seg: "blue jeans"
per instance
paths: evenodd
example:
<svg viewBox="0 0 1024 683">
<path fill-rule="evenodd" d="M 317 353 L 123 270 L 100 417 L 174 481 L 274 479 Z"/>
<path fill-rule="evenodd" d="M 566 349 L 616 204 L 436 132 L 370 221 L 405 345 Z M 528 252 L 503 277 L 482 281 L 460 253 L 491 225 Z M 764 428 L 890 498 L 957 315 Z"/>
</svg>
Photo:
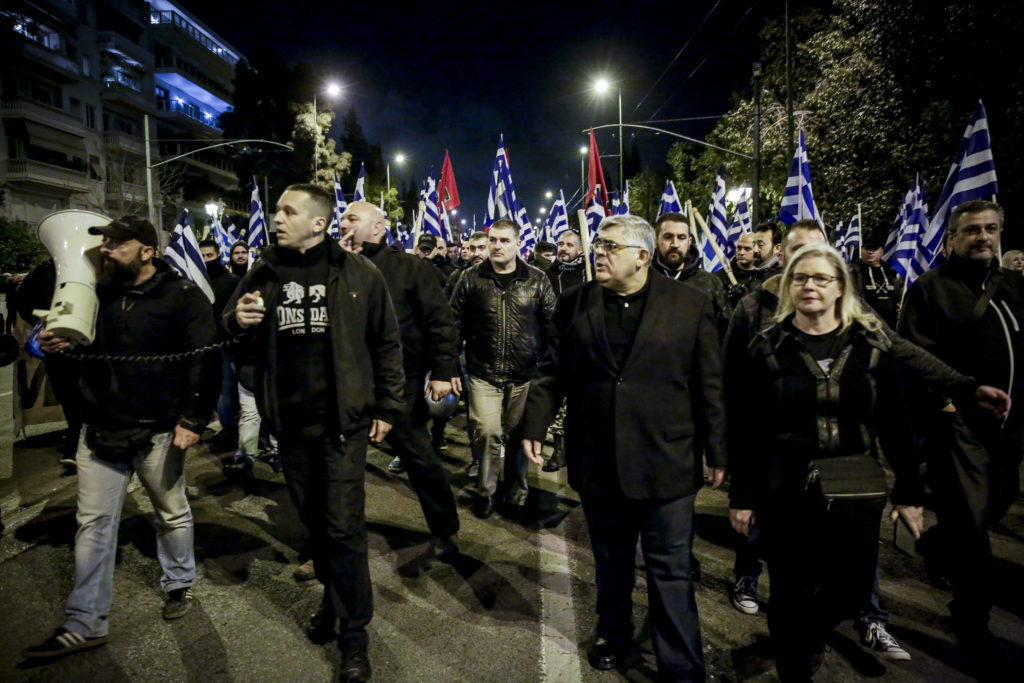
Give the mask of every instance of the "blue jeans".
<svg viewBox="0 0 1024 683">
<path fill-rule="evenodd" d="M 184 453 L 173 445 L 173 431 L 154 434 L 152 450 L 130 462 L 118 463 L 99 459 L 87 445 L 83 427 L 76 456 L 78 492 L 77 531 L 75 541 L 75 586 L 65 605 L 67 618 L 64 627 L 86 637 L 105 636 L 108 630 L 107 618 L 111 604 L 118 529 L 127 488 L 133 472 L 137 473 L 154 508 L 158 560 L 163 571 L 161 586 L 165 592 L 191 586 L 196 577 L 193 537 L 193 516 L 185 494 Z"/>
</svg>

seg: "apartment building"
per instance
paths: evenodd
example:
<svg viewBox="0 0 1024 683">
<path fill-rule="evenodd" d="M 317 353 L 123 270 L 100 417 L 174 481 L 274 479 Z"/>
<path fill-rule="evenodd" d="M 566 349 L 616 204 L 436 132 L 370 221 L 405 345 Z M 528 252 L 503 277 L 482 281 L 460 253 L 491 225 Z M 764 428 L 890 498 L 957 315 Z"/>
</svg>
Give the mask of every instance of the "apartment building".
<svg viewBox="0 0 1024 683">
<path fill-rule="evenodd" d="M 241 54 L 184 8 L 166 0 L 147 3 L 136 0 L 15 0 L 0 7 L 0 187 L 5 194 L 0 214 L 33 222 L 61 208 L 84 208 L 113 215 L 146 214 L 144 116 L 149 116 L 152 164 L 192 150 L 222 138 L 219 117 L 232 107 L 234 70 Z M 174 215 L 184 206 L 201 216 L 203 203 L 237 193 L 238 181 L 226 152 L 212 149 L 154 169 L 154 202 L 160 222 L 173 225 Z"/>
</svg>

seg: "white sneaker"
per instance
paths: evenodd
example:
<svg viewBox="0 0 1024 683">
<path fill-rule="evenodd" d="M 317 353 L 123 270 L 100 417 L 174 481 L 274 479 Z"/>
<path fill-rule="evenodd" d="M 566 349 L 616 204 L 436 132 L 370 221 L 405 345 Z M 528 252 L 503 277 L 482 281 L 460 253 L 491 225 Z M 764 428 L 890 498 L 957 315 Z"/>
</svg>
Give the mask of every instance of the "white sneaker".
<svg viewBox="0 0 1024 683">
<path fill-rule="evenodd" d="M 400 457 L 396 456 L 387 466 L 387 470 L 392 473 L 398 474 L 404 472 L 405 469 Z"/>
<path fill-rule="evenodd" d="M 731 601 L 733 606 L 742 613 L 751 615 L 756 614 L 759 610 L 759 605 L 757 599 L 757 595 L 758 579 L 756 577 L 744 576 L 738 578 L 732 589 Z"/>
<path fill-rule="evenodd" d="M 883 658 L 894 661 L 911 661 L 911 656 L 887 630 L 882 622 L 869 622 L 862 638 L 863 645 L 880 653 Z"/>
</svg>

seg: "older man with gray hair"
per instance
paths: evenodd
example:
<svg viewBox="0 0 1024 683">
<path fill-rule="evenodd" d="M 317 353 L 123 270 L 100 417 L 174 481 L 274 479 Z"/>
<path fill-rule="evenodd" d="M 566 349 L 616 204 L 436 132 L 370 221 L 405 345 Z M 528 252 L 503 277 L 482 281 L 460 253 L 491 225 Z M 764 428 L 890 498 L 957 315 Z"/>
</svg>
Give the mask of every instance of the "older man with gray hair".
<svg viewBox="0 0 1024 683">
<path fill-rule="evenodd" d="M 726 464 L 721 354 L 711 297 L 694 287 L 649 272 L 655 248 L 655 230 L 639 216 L 614 216 L 604 220 L 594 244 L 596 278 L 562 294 L 553 320 L 557 334 L 531 385 L 524 418 L 523 447 L 532 462 L 542 464 L 541 447 L 546 429 L 565 397 L 568 483 L 580 493 L 595 556 L 598 618 L 596 640 L 587 653 L 591 667 L 610 670 L 622 664 L 632 650 L 633 626 L 631 622 L 636 546 L 639 537 L 646 564 L 651 630 L 661 680 L 684 681 L 704 680 L 706 674 L 691 569 L 691 547 L 694 535 L 694 500 L 703 483 L 703 468 L 697 454 L 705 453 L 713 486 L 721 485 Z"/>
</svg>

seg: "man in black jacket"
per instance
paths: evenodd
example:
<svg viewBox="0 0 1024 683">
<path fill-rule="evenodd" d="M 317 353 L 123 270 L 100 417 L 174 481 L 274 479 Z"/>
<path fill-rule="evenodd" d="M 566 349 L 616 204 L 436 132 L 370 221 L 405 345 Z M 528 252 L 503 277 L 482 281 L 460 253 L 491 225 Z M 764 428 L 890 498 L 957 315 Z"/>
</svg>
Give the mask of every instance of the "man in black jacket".
<svg viewBox="0 0 1024 683">
<path fill-rule="evenodd" d="M 638 537 L 646 560 L 651 629 L 661 681 L 701 681 L 706 677 L 690 558 L 694 531 L 694 501 L 704 479 L 699 454 L 704 452 L 714 486 L 722 484 L 726 464 L 721 355 L 711 299 L 706 293 L 649 272 L 655 248 L 654 229 L 637 216 L 614 216 L 603 220 L 594 246 L 596 279 L 561 296 L 554 319 L 555 335 L 532 384 L 524 418 L 523 445 L 530 460 L 539 465 L 544 434 L 564 398 L 568 401 L 565 422 L 569 484 L 580 493 L 595 557 L 597 589 L 597 639 L 587 654 L 590 664 L 597 669 L 614 669 L 632 649 L 632 593 L 635 576 L 635 553 Z"/>
<path fill-rule="evenodd" d="M 659 216 L 655 224 L 657 252 L 654 257 L 653 270 L 672 279 L 692 285 L 709 296 L 714 307 L 715 321 L 723 335 L 728 323 L 729 308 L 722 282 L 718 277 L 703 270 L 699 251 L 693 237 L 688 219 L 680 213 L 668 212 Z"/>
<path fill-rule="evenodd" d="M 340 222 L 343 234 L 352 236 L 353 251 L 369 258 L 382 274 L 388 285 L 401 334 L 405 375 L 404 410 L 397 418 L 387 438 L 408 474 L 441 557 L 452 556 L 458 550 L 453 537 L 460 527 L 455 499 L 439 457 L 434 453 L 426 426 L 429 417 L 425 394 L 437 401 L 452 392 L 451 378 L 458 376 L 457 343 L 456 332 L 449 304 L 429 264 L 397 247 L 385 244 L 387 221 L 380 209 L 370 203 L 360 201 L 349 204 Z"/>
<path fill-rule="evenodd" d="M 556 261 L 547 272 L 556 298 L 560 297 L 563 292 L 585 281 L 586 277 L 582 245 L 579 233 L 571 230 L 565 230 L 559 237 L 557 241 L 557 252 Z"/>
<path fill-rule="evenodd" d="M 526 478 L 528 465 L 518 446 L 518 428 L 532 376 L 547 347 L 555 300 L 548 277 L 541 271 L 528 265 L 519 258 L 519 229 L 511 220 L 501 219 L 492 224 L 488 233 L 489 259 L 467 270 L 457 284 L 451 298 L 451 305 L 465 350 L 469 389 L 469 415 L 476 454 L 481 457 L 477 488 L 478 498 L 473 512 L 484 519 L 492 514 L 503 449 L 506 454 L 506 474 L 514 480 L 508 482 L 507 500 L 511 505 L 524 506 L 528 490 Z"/>
<path fill-rule="evenodd" d="M 66 621 L 48 640 L 25 651 L 27 658 L 54 657 L 106 643 L 119 522 L 129 481 L 137 473 L 153 505 L 157 530 L 157 556 L 163 572 L 161 584 L 167 596 L 163 611 L 164 619 L 180 618 L 190 610 L 196 572 L 193 539 L 193 520 L 185 489 L 185 450 L 197 442 L 217 399 L 219 356 L 208 352 L 183 361 L 139 362 L 121 359 L 105 362 L 80 359 L 79 390 L 82 400 L 84 426 L 78 448 L 78 530 L 75 541 L 75 586 L 65 605 Z M 99 305 L 95 342 L 79 352 L 83 355 L 148 356 L 179 353 L 203 348 L 215 342 L 216 329 L 209 301 L 196 286 L 176 274 L 166 263 L 155 257 L 158 240 L 153 224 L 144 219 L 129 216 L 88 230 L 103 236 L 100 280 L 97 290 Z M 41 348 L 48 354 L 59 354 L 71 348 L 70 341 L 45 330 L 38 335 Z"/>
<path fill-rule="evenodd" d="M 989 529 L 999 522 L 1019 493 L 1019 471 L 1024 441 L 1024 410 L 1014 403 L 1008 415 L 994 415 L 969 401 L 955 401 L 947 394 L 934 394 L 925 428 L 936 437 L 934 447 L 927 449 L 928 473 L 939 523 L 934 547 L 944 555 L 954 593 L 950 608 L 957 640 L 979 668 L 978 675 L 1001 673 L 998 649 L 988 625 L 994 587 Z M 1003 225 L 1003 209 L 992 201 L 969 201 L 957 207 L 949 217 L 947 241 L 953 250 L 948 262 L 920 276 L 909 289 L 899 330 L 909 339 L 966 374 L 1020 396 L 1024 386 L 1019 368 L 1024 361 L 1021 328 L 1024 323 L 1024 276 L 999 268 L 998 252 Z"/>
<path fill-rule="evenodd" d="M 333 637 L 335 622 L 341 620 L 339 646 L 344 656 L 339 680 L 363 681 L 370 677 L 366 627 L 373 615 L 365 517 L 365 477 L 367 438 L 382 442 L 403 408 L 404 373 L 399 330 L 385 281 L 378 270 L 363 256 L 345 251 L 335 241 L 323 239 L 334 213 L 334 198 L 317 185 L 301 184 L 288 187 L 278 201 L 274 220 L 277 230 L 277 246 L 266 249 L 241 282 L 225 312 L 224 321 L 233 333 L 247 332 L 254 346 L 254 392 L 262 416 L 278 439 L 283 469 L 291 496 L 310 534 L 310 550 L 318 580 L 325 585 L 324 600 L 310 627 L 310 638 Z"/>
<path fill-rule="evenodd" d="M 217 403 L 217 412 L 222 431 L 209 443 L 209 449 L 220 451 L 233 450 L 238 444 L 238 404 L 237 381 L 234 363 L 226 350 L 221 350 L 221 391 Z M 226 305 L 241 278 L 230 272 L 220 261 L 219 249 L 216 240 L 207 238 L 201 241 L 199 245 L 215 297 L 213 304 L 215 319 L 219 320 Z"/>
</svg>

